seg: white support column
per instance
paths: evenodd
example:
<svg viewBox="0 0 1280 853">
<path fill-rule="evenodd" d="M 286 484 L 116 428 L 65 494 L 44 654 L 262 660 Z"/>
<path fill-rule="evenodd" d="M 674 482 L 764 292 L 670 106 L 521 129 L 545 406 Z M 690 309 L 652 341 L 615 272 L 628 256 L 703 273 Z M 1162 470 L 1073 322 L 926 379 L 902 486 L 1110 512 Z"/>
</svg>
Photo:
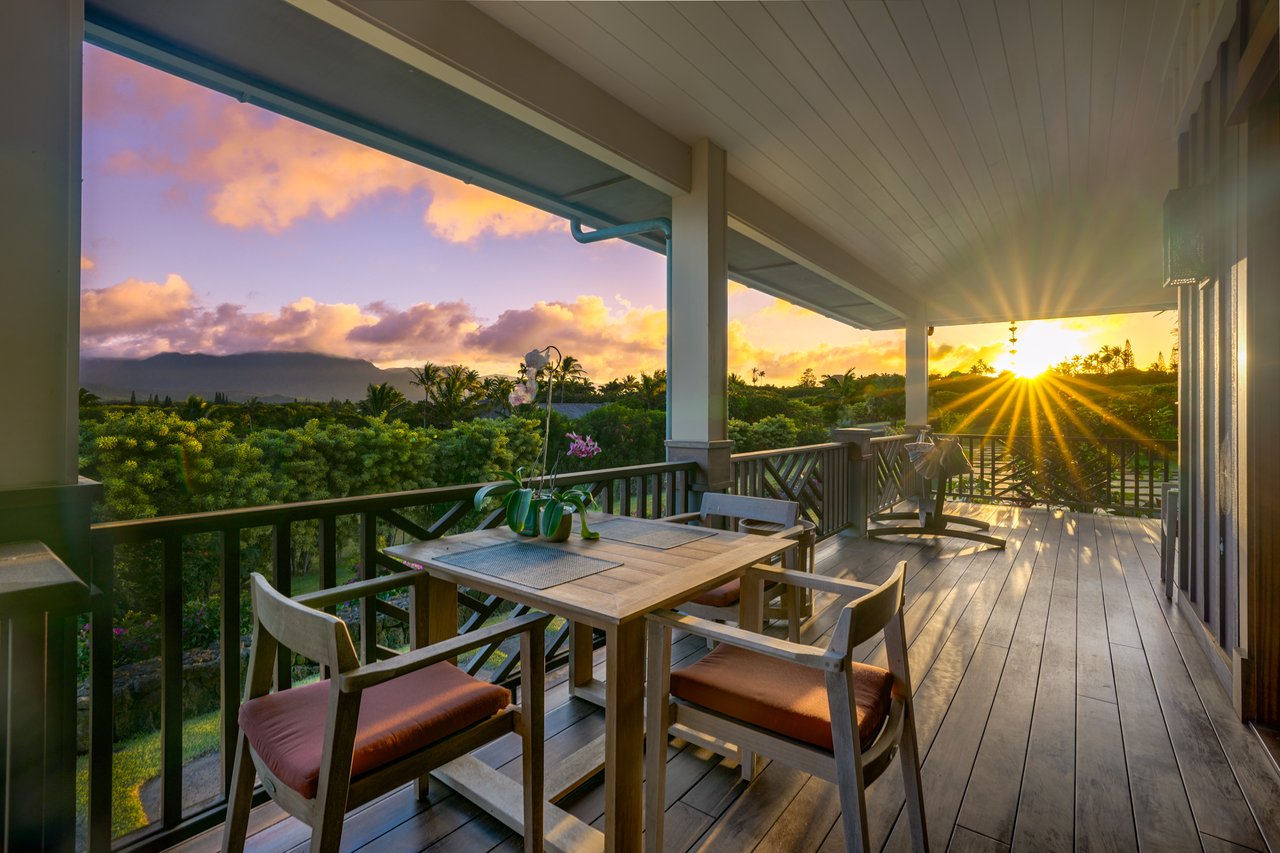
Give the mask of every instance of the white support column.
<svg viewBox="0 0 1280 853">
<path fill-rule="evenodd" d="M 725 181 L 725 151 L 704 138 L 692 147 L 692 192 L 673 198 L 672 283 L 668 311 L 670 339 L 670 416 L 668 459 L 698 459 L 706 476 L 704 486 L 712 490 L 728 485 L 730 444 L 727 440 L 727 285 Z"/>
<path fill-rule="evenodd" d="M 0 491 L 18 488 L 74 484 L 77 478 L 77 459 L 81 133 L 81 57 L 83 34 L 83 3 L 70 0 L 0 4 L 0 99 L 6 117 L 0 130 L 0 253 L 5 262 L 0 278 L 0 350 L 7 368 L 0 374 L 0 396 L 7 411 L 0 421 Z"/>
<path fill-rule="evenodd" d="M 923 426 L 928 424 L 928 345 L 929 339 L 928 324 L 921 320 L 908 320 L 906 324 L 905 337 L 905 387 L 906 401 L 905 424 L 911 426 Z"/>
</svg>

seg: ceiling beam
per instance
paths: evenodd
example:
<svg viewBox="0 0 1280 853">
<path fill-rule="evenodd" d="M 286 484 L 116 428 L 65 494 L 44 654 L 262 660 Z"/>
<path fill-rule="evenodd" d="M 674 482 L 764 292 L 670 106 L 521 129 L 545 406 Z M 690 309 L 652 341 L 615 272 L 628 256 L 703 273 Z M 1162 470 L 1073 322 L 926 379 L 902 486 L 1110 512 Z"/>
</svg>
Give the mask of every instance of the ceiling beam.
<svg viewBox="0 0 1280 853">
<path fill-rule="evenodd" d="M 860 259 L 821 235 L 773 202 L 730 174 L 727 180 L 726 193 L 729 212 L 729 227 L 838 285 L 900 317 L 915 316 L 916 300 L 912 294 L 895 285 Z"/>
<path fill-rule="evenodd" d="M 688 192 L 691 179 L 689 146 L 466 2 L 406 3 L 399 0 L 288 0 L 292 5 L 398 59 L 671 196 Z"/>
</svg>

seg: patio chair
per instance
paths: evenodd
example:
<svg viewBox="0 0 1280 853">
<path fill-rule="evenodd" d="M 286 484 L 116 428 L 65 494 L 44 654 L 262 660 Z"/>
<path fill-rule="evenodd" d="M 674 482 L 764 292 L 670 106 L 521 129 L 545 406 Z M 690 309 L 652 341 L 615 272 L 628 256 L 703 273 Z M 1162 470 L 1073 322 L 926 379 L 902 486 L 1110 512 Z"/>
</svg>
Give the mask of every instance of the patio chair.
<svg viewBox="0 0 1280 853">
<path fill-rule="evenodd" d="M 784 553 L 782 560 L 784 568 L 813 571 L 813 525 L 799 519 L 799 504 L 792 501 L 719 493 L 708 493 L 703 496 L 700 511 L 666 517 L 662 521 L 681 522 L 739 530 L 746 533 L 796 539 L 798 544 Z M 680 611 L 715 621 L 737 622 L 742 580 L 735 578 L 680 605 Z M 782 597 L 782 610 L 770 608 L 769 615 L 787 619 L 789 640 L 799 642 L 802 619 L 808 611 L 808 597 L 802 588 L 776 586 L 766 590 L 766 602 Z"/>
<path fill-rule="evenodd" d="M 668 729 L 674 725 L 774 760 L 838 784 L 847 851 L 870 850 L 864 790 L 890 766 L 896 750 L 904 780 L 914 850 L 928 850 L 902 608 L 905 562 L 899 562 L 892 576 L 880 587 L 764 566 L 749 570 L 747 583 L 779 581 L 845 596 L 860 596 L 843 608 L 826 649 L 805 646 L 665 610 L 647 616 L 649 706 L 647 725 L 646 822 L 645 845 L 648 851 L 662 850 Z M 718 641 L 715 649 L 691 665 L 671 672 L 670 649 L 672 628 Z M 888 654 L 888 671 L 852 660 L 854 648 L 882 633 Z"/>
<path fill-rule="evenodd" d="M 281 595 L 258 573 L 251 575 L 254 621 L 253 638 L 225 828 L 222 849 L 236 853 L 244 849 L 255 771 L 267 793 L 283 810 L 312 827 L 311 851 L 338 851 L 346 812 L 410 781 L 425 782 L 427 772 L 507 733 L 520 732 L 523 744 L 524 850 L 543 850 L 543 771 L 544 633 L 549 615 L 531 614 L 370 664 L 360 665 L 346 624 L 338 618 Z M 521 642 L 520 705 L 512 705 L 508 689 L 470 677 L 450 662 L 463 652 L 519 634 Z M 291 650 L 321 664 L 332 677 L 307 685 L 269 693 L 277 654 Z M 391 587 L 398 575 L 374 579 L 302 597 L 319 608 Z M 400 587 L 415 585 L 415 603 L 423 607 L 416 572 L 406 572 Z"/>
</svg>

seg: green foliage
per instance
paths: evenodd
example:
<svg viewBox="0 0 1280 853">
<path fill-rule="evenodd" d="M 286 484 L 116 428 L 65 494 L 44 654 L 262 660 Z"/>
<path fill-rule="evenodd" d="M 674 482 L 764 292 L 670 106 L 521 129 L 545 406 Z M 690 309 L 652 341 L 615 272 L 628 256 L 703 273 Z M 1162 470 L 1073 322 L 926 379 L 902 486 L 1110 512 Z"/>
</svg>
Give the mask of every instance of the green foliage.
<svg viewBox="0 0 1280 853">
<path fill-rule="evenodd" d="M 176 412 L 146 407 L 126 412 L 108 412 L 102 421 L 82 423 L 80 470 L 83 474 L 104 484 L 106 502 L 97 515 L 102 519 L 143 518 L 169 514 L 188 513 L 268 503 L 274 498 L 271 473 L 263 467 L 261 451 L 233 436 L 229 425 L 202 418 L 188 422 Z"/>
<path fill-rule="evenodd" d="M 558 472 L 568 472 L 647 464 L 664 461 L 665 457 L 665 413 L 660 410 L 639 409 L 620 404 L 608 404 L 572 421 L 557 416 L 553 418 L 550 451 L 552 459 L 559 459 Z M 565 456 L 569 443 L 565 436 L 570 431 L 591 436 L 604 451 L 592 459 L 581 459 Z"/>
<path fill-rule="evenodd" d="M 775 415 L 753 423 L 737 420 L 730 420 L 728 424 L 729 437 L 735 441 L 735 452 L 751 452 L 761 450 L 785 448 L 797 446 L 800 431 L 793 419 L 780 415 Z"/>
</svg>

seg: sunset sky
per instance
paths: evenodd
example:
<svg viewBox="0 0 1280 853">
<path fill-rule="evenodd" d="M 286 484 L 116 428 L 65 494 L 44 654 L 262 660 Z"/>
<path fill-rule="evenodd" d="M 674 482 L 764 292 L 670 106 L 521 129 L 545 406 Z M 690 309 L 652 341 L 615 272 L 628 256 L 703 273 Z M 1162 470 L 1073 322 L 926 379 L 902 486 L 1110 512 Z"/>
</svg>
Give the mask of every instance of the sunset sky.
<svg viewBox="0 0 1280 853">
<path fill-rule="evenodd" d="M 307 350 L 368 359 L 381 366 L 462 362 L 487 373 L 511 373 L 525 351 L 551 342 L 580 359 L 597 382 L 664 366 L 665 268 L 662 256 L 618 241 L 579 246 L 558 218 L 86 45 L 81 336 L 85 356 L 143 357 L 166 351 L 225 353 L 265 350 Z M 745 376 L 758 366 L 771 382 L 792 383 L 807 366 L 820 375 L 854 369 L 860 374 L 903 370 L 902 332 L 862 332 L 733 283 L 730 287 L 730 369 Z M 1170 313 L 1020 323 L 1021 369 L 1130 339 L 1141 367 L 1170 352 L 1175 314 Z M 939 328 L 931 342 L 931 371 L 963 370 L 980 357 L 999 368 L 1012 367 L 1006 324 Z"/>
</svg>

